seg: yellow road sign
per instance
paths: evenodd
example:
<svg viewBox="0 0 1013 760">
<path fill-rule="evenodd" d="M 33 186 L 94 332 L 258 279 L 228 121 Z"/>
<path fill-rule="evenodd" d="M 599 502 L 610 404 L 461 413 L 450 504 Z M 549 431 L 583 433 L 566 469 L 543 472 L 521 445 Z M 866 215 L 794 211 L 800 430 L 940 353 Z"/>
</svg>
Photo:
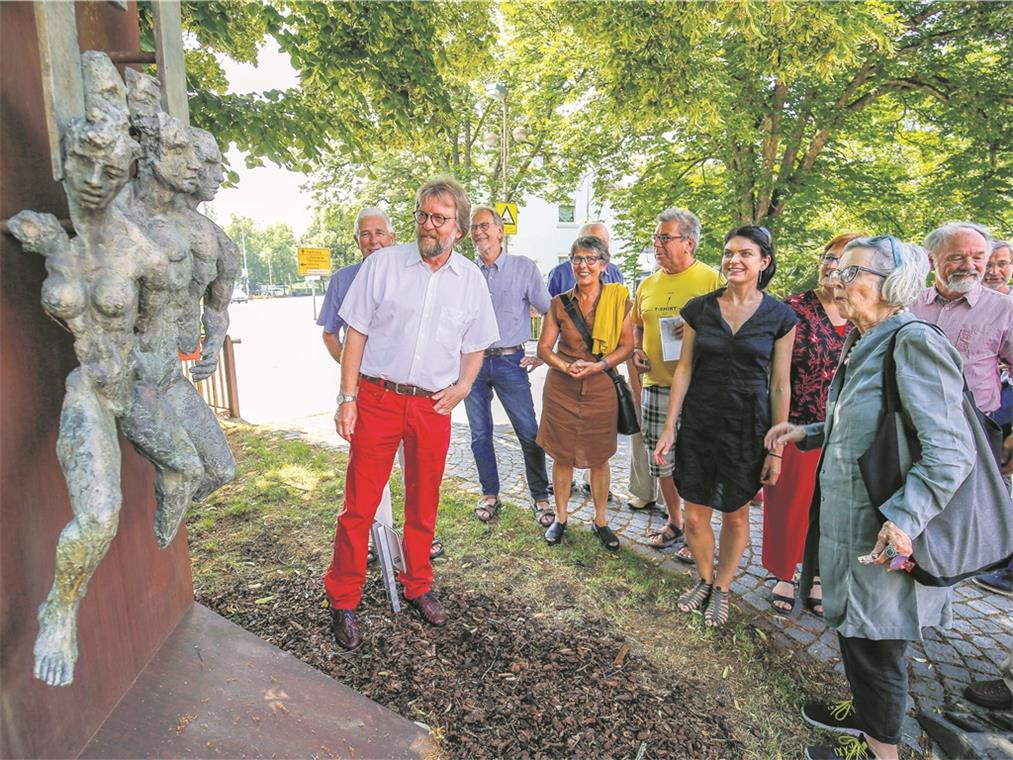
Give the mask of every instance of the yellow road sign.
<svg viewBox="0 0 1013 760">
<path fill-rule="evenodd" d="M 305 276 L 310 273 L 310 270 L 316 270 L 315 273 L 319 274 L 320 270 L 324 270 L 327 275 L 331 270 L 330 250 L 327 248 L 303 247 L 298 247 L 298 272 L 299 276 Z"/>
<path fill-rule="evenodd" d="M 500 202 L 495 203 L 497 213 L 501 216 L 504 226 L 504 232 L 507 234 L 517 234 L 517 229 L 518 211 L 516 203 L 510 202 L 508 203 Z"/>
</svg>

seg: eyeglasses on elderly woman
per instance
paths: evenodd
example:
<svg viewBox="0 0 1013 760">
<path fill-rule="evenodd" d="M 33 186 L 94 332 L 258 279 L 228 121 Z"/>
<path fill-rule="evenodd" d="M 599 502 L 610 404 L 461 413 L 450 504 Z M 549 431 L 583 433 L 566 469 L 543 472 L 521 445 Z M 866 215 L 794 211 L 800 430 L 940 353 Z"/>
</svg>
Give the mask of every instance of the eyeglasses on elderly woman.
<svg viewBox="0 0 1013 760">
<path fill-rule="evenodd" d="M 832 281 L 839 279 L 844 284 L 848 284 L 854 281 L 857 277 L 859 272 L 862 271 L 884 278 L 888 277 L 890 273 L 881 271 L 858 265 L 851 265 L 842 269 L 837 269 L 832 271 L 827 274 L 827 280 Z"/>
<path fill-rule="evenodd" d="M 603 260 L 601 256 L 571 256 L 570 261 L 574 264 L 591 264 L 596 261 L 600 261 Z"/>
</svg>

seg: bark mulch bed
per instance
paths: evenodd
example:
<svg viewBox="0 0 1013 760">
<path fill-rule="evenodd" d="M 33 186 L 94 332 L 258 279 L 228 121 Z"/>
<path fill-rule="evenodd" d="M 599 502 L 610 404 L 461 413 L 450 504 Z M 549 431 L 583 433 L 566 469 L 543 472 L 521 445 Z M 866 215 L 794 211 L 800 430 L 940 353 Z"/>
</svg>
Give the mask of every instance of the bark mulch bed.
<svg viewBox="0 0 1013 760">
<path fill-rule="evenodd" d="M 691 674 L 662 670 L 635 652 L 609 621 L 577 615 L 561 602 L 555 611 L 540 611 L 522 599 L 503 594 L 492 596 L 467 590 L 453 581 L 436 591 L 452 616 L 446 629 L 430 628 L 409 609 L 394 617 L 372 568 L 358 615 L 366 640 L 357 652 L 345 653 L 332 641 L 319 578 L 289 577 L 266 580 L 253 591 L 245 582 L 198 600 L 246 629 L 402 715 L 434 728 L 447 755 L 460 758 L 626 757 L 631 758 L 723 758 L 740 756 L 742 746 L 730 738 L 728 709 L 734 695 L 716 697 Z"/>
</svg>

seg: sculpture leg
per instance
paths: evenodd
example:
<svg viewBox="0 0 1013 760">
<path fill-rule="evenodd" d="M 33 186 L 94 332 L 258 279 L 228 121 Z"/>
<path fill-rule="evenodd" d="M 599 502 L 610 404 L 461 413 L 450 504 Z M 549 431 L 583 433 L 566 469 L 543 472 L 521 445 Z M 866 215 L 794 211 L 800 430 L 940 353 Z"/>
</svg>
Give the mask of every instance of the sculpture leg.
<svg viewBox="0 0 1013 760">
<path fill-rule="evenodd" d="M 69 375 L 61 416 L 57 453 L 65 477 L 74 517 L 61 532 L 56 552 L 56 567 L 53 587 L 38 613 L 40 629 L 34 645 L 34 676 L 53 687 L 72 683 L 77 656 L 76 619 L 78 606 L 86 591 L 88 582 L 116 534 L 121 503 L 120 466 L 121 459 L 114 417 L 104 400 L 92 389 L 79 367 Z"/>
<path fill-rule="evenodd" d="M 235 478 L 236 464 L 223 432 L 215 415 L 193 385 L 181 376 L 173 385 L 170 394 L 171 404 L 180 411 L 180 418 L 190 440 L 197 452 L 203 466 L 203 478 L 193 498 L 197 500 L 201 500 Z"/>
<path fill-rule="evenodd" d="M 124 433 L 142 455 L 152 462 L 156 469 L 155 489 L 157 506 L 153 525 L 157 542 L 161 548 L 167 547 L 175 537 L 186 510 L 204 476 L 204 470 L 197 452 L 181 424 L 181 416 L 173 406 L 166 389 L 152 385 L 137 383 L 130 409 L 122 424 Z"/>
</svg>

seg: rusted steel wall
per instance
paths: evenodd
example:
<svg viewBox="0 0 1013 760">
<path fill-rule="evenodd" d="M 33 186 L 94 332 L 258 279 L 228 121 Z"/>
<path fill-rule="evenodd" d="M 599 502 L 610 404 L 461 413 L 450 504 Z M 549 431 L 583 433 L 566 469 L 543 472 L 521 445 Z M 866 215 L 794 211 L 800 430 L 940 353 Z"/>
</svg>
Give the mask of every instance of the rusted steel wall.
<svg viewBox="0 0 1013 760">
<path fill-rule="evenodd" d="M 32 677 L 34 639 L 38 631 L 35 613 L 52 583 L 56 539 L 72 514 L 55 450 L 65 377 L 76 364 L 70 333 L 46 317 L 40 304 L 40 289 L 45 273 L 42 256 L 22 252 L 15 238 L 0 234 L 0 680 L 0 754 L 4 757 L 72 757 L 79 753 L 192 603 L 192 586 L 184 529 L 167 551 L 159 551 L 152 532 L 154 508 L 152 467 L 122 439 L 124 500 L 118 535 L 91 582 L 79 612 L 79 657 L 72 686 L 47 687 Z M 0 219 L 26 208 L 68 217 L 62 186 L 52 180 L 32 3 L 0 2 Z M 81 50 L 137 50 L 139 45 L 135 5 L 126 14 L 107 3 L 78 3 L 77 20 Z"/>
</svg>

